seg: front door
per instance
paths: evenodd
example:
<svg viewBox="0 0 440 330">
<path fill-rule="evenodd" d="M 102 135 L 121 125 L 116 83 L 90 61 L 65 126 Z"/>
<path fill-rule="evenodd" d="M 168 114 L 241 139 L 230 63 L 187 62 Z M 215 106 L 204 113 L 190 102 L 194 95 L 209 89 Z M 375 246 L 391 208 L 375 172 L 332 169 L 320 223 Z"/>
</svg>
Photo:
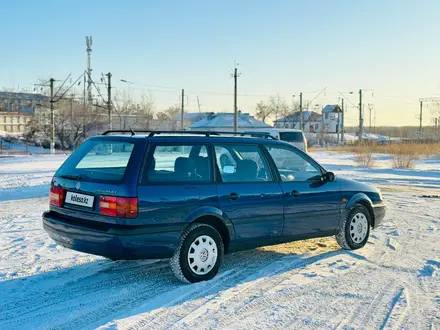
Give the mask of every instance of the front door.
<svg viewBox="0 0 440 330">
<path fill-rule="evenodd" d="M 278 169 L 281 179 L 281 186 L 283 191 L 284 211 L 285 223 L 283 235 L 290 236 L 305 234 L 315 234 L 333 231 L 337 228 L 341 215 L 340 211 L 343 206 L 341 196 L 337 182 L 330 182 L 322 179 L 322 170 L 309 156 L 296 149 L 288 147 L 271 145 L 266 145 L 267 148 Z"/>
<path fill-rule="evenodd" d="M 219 205 L 225 216 L 231 220 L 234 225 L 237 240 L 242 242 L 277 237 L 281 235 L 283 227 L 283 214 L 282 191 L 280 186 L 269 169 L 268 164 L 259 145 L 236 144 L 215 145 L 216 158 L 220 175 L 218 186 Z"/>
</svg>

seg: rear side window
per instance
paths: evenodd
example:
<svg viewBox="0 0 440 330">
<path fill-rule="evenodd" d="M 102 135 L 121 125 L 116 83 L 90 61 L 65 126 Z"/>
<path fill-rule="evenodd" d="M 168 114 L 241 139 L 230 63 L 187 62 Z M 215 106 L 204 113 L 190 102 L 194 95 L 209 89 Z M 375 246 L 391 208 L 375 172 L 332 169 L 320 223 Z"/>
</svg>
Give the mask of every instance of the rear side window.
<svg viewBox="0 0 440 330">
<path fill-rule="evenodd" d="M 304 141 L 303 134 L 300 132 L 280 132 L 280 140 L 288 142 L 299 142 L 304 143 Z"/>
<path fill-rule="evenodd" d="M 135 146 L 133 143 L 122 141 L 88 140 L 65 162 L 57 172 L 57 176 L 78 180 L 105 183 L 110 183 L 119 182 L 123 179 L 129 162 Z"/>
<path fill-rule="evenodd" d="M 190 182 L 199 183 L 206 183 L 212 181 L 212 177 L 210 161 L 206 145 L 170 145 L 162 146 L 158 145 L 153 147 L 152 156 L 149 157 L 149 162 L 146 167 L 147 171 L 143 178 L 143 183 L 186 183 Z"/>
</svg>

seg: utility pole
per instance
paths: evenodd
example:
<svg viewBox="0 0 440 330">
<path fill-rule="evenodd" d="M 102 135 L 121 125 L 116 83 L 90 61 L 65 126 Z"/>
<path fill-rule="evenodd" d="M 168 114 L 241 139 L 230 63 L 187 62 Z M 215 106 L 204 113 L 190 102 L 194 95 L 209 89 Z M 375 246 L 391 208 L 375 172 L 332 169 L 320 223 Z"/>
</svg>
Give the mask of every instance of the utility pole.
<svg viewBox="0 0 440 330">
<path fill-rule="evenodd" d="M 181 102 L 181 119 L 180 128 L 183 132 L 184 128 L 184 97 L 185 97 L 184 93 L 184 89 L 182 89 Z"/>
<path fill-rule="evenodd" d="M 109 71 L 106 76 L 107 76 L 108 84 L 107 83 L 108 93 L 108 99 L 107 104 L 108 108 L 109 124 L 109 130 L 112 130 L 112 111 L 111 92 L 111 79 L 112 75 Z"/>
<path fill-rule="evenodd" d="M 368 104 L 369 112 L 369 133 L 372 133 L 372 118 L 371 114 L 372 114 L 373 105 L 370 103 Z"/>
<path fill-rule="evenodd" d="M 362 142 L 363 134 L 363 119 L 362 102 L 362 89 L 360 89 L 359 92 L 359 144 L 363 143 Z"/>
<path fill-rule="evenodd" d="M 92 80 L 91 76 L 92 72 L 91 64 L 92 42 L 92 37 L 90 36 L 86 36 L 86 40 L 87 64 L 87 77 L 88 75 L 87 86 L 88 97 L 87 99 L 88 103 L 92 103 L 93 102 L 92 97 Z"/>
<path fill-rule="evenodd" d="M 198 108 L 200 121 L 202 119 L 201 110 L 200 101 L 199 103 L 199 98 L 197 95 L 197 100 Z"/>
<path fill-rule="evenodd" d="M 235 63 L 234 73 L 232 76 L 234 79 L 234 132 L 238 132 L 238 117 L 237 98 L 237 79 L 240 75 L 237 71 L 237 63 Z"/>
<path fill-rule="evenodd" d="M 303 131 L 304 129 L 304 125 L 303 120 L 304 122 L 303 116 L 302 99 L 302 92 L 300 92 L 300 130 Z"/>
<path fill-rule="evenodd" d="M 55 81 L 52 77 L 50 80 L 50 96 L 51 94 L 50 100 L 51 120 L 51 139 L 50 150 L 51 154 L 54 154 L 55 152 L 55 130 L 54 111 L 54 81 Z"/>
<path fill-rule="evenodd" d="M 73 134 L 73 106 L 74 94 L 71 94 L 70 103 L 71 113 L 70 132 L 70 139 L 72 146 L 72 152 L 74 151 Z"/>
<path fill-rule="evenodd" d="M 374 108 L 374 134 L 376 134 L 376 108 Z"/>
<path fill-rule="evenodd" d="M 419 137 L 421 140 L 422 136 L 422 130 L 423 114 L 423 100 L 420 100 L 420 114 L 419 118 L 420 122 L 419 133 Z"/>
<path fill-rule="evenodd" d="M 342 109 L 341 116 L 341 141 L 343 144 L 345 140 L 344 139 L 344 98 L 342 98 L 342 106 L 341 111 Z"/>
</svg>

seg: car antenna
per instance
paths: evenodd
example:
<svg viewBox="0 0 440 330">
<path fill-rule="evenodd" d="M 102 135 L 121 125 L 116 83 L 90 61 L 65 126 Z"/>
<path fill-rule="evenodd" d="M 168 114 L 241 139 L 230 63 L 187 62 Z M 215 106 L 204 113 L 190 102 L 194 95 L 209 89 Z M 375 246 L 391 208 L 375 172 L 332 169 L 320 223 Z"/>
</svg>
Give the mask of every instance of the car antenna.
<svg viewBox="0 0 440 330">
<path fill-rule="evenodd" d="M 135 133 L 131 126 L 129 126 L 129 128 L 131 132 L 131 136 L 135 135 Z"/>
</svg>

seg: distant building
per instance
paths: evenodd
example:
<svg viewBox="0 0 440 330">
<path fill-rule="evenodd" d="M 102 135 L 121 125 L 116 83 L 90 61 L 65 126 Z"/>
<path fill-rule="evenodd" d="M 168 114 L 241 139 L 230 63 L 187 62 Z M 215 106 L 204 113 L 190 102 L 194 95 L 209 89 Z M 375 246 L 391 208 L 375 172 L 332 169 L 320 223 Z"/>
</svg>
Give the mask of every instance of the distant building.
<svg viewBox="0 0 440 330">
<path fill-rule="evenodd" d="M 337 105 L 326 105 L 323 109 L 322 111 L 323 115 L 323 124 L 325 129 L 327 133 L 336 133 L 341 132 L 342 125 L 342 121 L 340 117 L 341 112 L 342 114 L 342 109 Z"/>
<path fill-rule="evenodd" d="M 303 124 L 304 130 L 302 131 L 309 133 L 313 133 L 320 132 L 322 123 L 322 117 L 319 113 L 305 109 L 302 113 L 303 113 Z M 277 128 L 296 129 L 300 129 L 300 122 L 301 116 L 299 111 L 285 117 L 281 117 L 274 122 L 274 127 Z"/>
<path fill-rule="evenodd" d="M 309 110 L 303 110 L 303 131 L 306 133 L 318 133 L 323 131 L 327 133 L 337 133 L 342 131 L 342 119 L 340 116 L 343 110 L 337 105 L 327 105 L 322 109 L 322 114 Z M 274 122 L 274 127 L 279 128 L 300 129 L 300 113 L 299 111 L 285 117 L 279 118 Z"/>
<path fill-rule="evenodd" d="M 20 133 L 24 132 L 26 127 L 33 117 L 31 114 L 25 112 L 21 113 L 17 112 L 0 112 L 0 131 L 11 132 L 20 132 Z"/>
<path fill-rule="evenodd" d="M 195 122 L 189 126 L 189 130 L 217 131 L 225 131 L 229 132 L 234 130 L 234 113 L 209 113 L 206 117 L 199 121 Z M 248 113 L 243 113 L 239 112 L 238 117 L 238 130 L 241 131 L 252 129 L 267 128 L 271 128 L 271 126 L 263 122 L 256 119 Z"/>
<path fill-rule="evenodd" d="M 43 103 L 48 101 L 48 97 L 41 94 L 24 93 L 6 92 L 0 92 L 0 112 L 8 112 L 23 113 L 34 114 L 36 107 L 39 107 Z"/>
</svg>

